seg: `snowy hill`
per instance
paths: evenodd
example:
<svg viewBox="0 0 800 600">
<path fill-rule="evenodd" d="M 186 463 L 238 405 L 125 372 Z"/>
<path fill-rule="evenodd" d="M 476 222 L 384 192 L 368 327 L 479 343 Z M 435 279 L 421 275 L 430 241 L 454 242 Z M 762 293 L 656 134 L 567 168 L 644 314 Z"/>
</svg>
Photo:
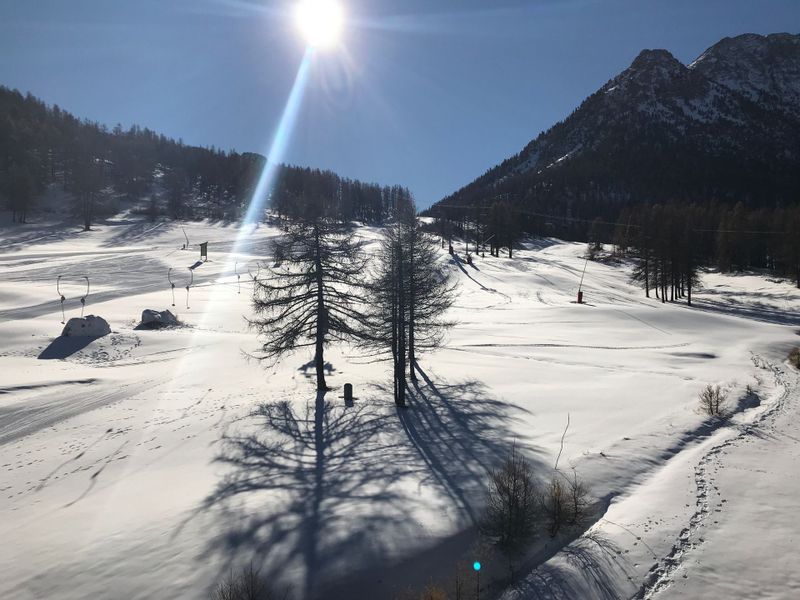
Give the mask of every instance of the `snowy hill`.
<svg viewBox="0 0 800 600">
<path fill-rule="evenodd" d="M 569 117 L 535 139 L 521 151 L 441 202 L 440 206 L 479 204 L 501 194 L 509 194 L 517 204 L 559 214 L 571 211 L 593 217 L 625 202 L 686 201 L 743 201 L 751 207 L 768 206 L 776 202 L 796 202 L 800 188 L 800 35 L 782 34 L 764 36 L 749 34 L 718 42 L 687 67 L 665 50 L 643 50 L 629 67 L 585 100 Z"/>
<path fill-rule="evenodd" d="M 458 564 L 482 559 L 481 597 L 497 597 L 507 583 L 507 561 L 474 545 L 489 471 L 515 446 L 526 454 L 538 475 L 550 474 L 570 416 L 560 464 L 575 467 L 591 487 L 599 522 L 564 552 L 556 552 L 569 539 L 540 537 L 525 567 L 540 566 L 523 584 L 534 588 L 546 580 L 555 598 L 647 596 L 677 579 L 688 597 L 714 583 L 691 567 L 687 579 L 679 578 L 673 563 L 690 567 L 702 551 L 718 565 L 717 576 L 756 585 L 791 585 L 790 568 L 776 584 L 774 570 L 747 570 L 719 554 L 760 499 L 750 494 L 752 479 L 714 474 L 729 463 L 723 453 L 752 444 L 770 455 L 772 479 L 790 471 L 795 438 L 781 437 L 767 448 L 768 423 L 798 409 L 797 375 L 783 362 L 799 324 L 800 292 L 789 285 L 751 275 L 705 274 L 693 308 L 659 303 L 627 283 L 628 265 L 589 263 L 583 287 L 587 304 L 575 304 L 585 247 L 552 239 L 527 240 L 512 259 L 487 256 L 470 265 L 442 250 L 441 259 L 461 288 L 446 346 L 422 359 L 423 378 L 410 391 L 408 411 L 394 409 L 388 366 L 369 362 L 345 345 L 330 348 L 328 383 L 337 388 L 320 399 L 315 393 L 309 354 L 299 353 L 268 369 L 247 357 L 259 344 L 243 317 L 250 316 L 250 277 L 269 256 L 269 241 L 281 231 L 271 226 L 241 228 L 209 223 L 109 221 L 88 232 L 54 226 L 22 225 L 0 229 L 0 538 L 0 597 L 14 599 L 202 598 L 228 568 L 253 561 L 271 580 L 290 585 L 296 598 L 389 599 L 433 581 L 451 582 Z M 66 347 L 55 340 L 62 329 L 61 292 L 66 318 L 80 315 L 86 275 L 92 280 L 85 311 L 108 319 L 112 334 Z M 722 385 L 736 414 L 727 423 L 698 414 L 697 394 L 709 382 Z M 799 533 L 788 508 L 781 529 L 757 530 L 764 549 L 780 543 L 785 561 L 797 561 L 797 549 L 779 541 Z M 176 311 L 183 327 L 149 331 L 135 328 L 145 308 Z M 783 507 L 798 496 L 790 476 L 787 489 L 769 492 Z M 345 407 L 340 390 L 346 382 L 355 384 L 355 406 Z M 759 478 L 758 463 L 737 460 L 736 466 Z M 209 261 L 197 264 L 199 242 L 209 241 Z M 359 235 L 373 242 L 381 231 L 364 226 Z M 656 55 L 667 79 L 675 66 Z M 167 273 L 173 268 L 175 308 Z"/>
</svg>

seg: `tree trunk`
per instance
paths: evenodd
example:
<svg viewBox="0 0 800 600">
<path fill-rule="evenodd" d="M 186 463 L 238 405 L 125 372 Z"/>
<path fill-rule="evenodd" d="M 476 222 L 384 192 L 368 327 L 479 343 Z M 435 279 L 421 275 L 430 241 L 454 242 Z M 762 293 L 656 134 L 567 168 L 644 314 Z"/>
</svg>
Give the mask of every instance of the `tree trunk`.
<svg viewBox="0 0 800 600">
<path fill-rule="evenodd" d="M 409 249 L 409 296 L 408 300 L 409 310 L 408 335 L 409 378 L 413 381 L 417 381 L 416 371 L 415 344 L 415 302 L 416 296 L 414 254 L 414 249 L 417 232 L 413 230 L 412 235 L 412 242 Z"/>
<path fill-rule="evenodd" d="M 84 231 L 89 231 L 91 227 L 92 216 L 91 212 L 92 200 L 91 196 L 91 192 L 83 192 L 83 207 L 84 227 Z"/>
<path fill-rule="evenodd" d="M 324 303 L 323 290 L 323 277 L 320 253 L 320 247 L 319 230 L 315 226 L 315 263 L 317 291 L 317 311 L 315 345 L 315 363 L 318 391 L 327 391 L 328 389 L 325 379 L 324 368 L 324 344 L 327 320 L 327 311 Z"/>
<path fill-rule="evenodd" d="M 688 295 L 687 298 L 687 303 L 690 307 L 691 306 L 692 302 L 692 288 L 691 271 L 687 276 L 687 291 Z"/>
<path fill-rule="evenodd" d="M 398 357 L 396 374 L 397 384 L 397 405 L 401 407 L 405 407 L 405 372 L 406 364 L 405 313 L 406 309 L 405 304 L 404 276 L 403 263 L 403 255 L 402 246 L 398 243 L 398 352 Z"/>
<path fill-rule="evenodd" d="M 392 263 L 391 267 L 392 279 L 391 321 L 392 335 L 391 350 L 392 348 L 393 384 L 393 395 L 396 405 L 399 405 L 399 397 L 397 372 L 399 363 L 398 352 L 398 327 L 399 321 L 398 316 L 396 266 L 396 259 L 394 246 L 392 246 L 391 259 Z"/>
</svg>

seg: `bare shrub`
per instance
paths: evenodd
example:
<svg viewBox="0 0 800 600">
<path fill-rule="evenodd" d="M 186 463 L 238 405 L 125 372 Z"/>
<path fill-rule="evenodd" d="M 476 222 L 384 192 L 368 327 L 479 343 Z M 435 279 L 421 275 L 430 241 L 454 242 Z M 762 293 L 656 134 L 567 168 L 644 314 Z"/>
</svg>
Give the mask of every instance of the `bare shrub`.
<svg viewBox="0 0 800 600">
<path fill-rule="evenodd" d="M 539 501 L 543 515 L 546 521 L 549 534 L 555 536 L 563 524 L 568 520 L 567 517 L 569 498 L 567 487 L 561 474 L 556 471 L 551 480 L 541 493 Z"/>
<path fill-rule="evenodd" d="M 796 347 L 791 350 L 788 356 L 789 362 L 796 368 L 800 369 L 800 347 Z"/>
<path fill-rule="evenodd" d="M 555 536 L 563 526 L 577 524 L 586 516 L 589 505 L 590 494 L 588 488 L 579 477 L 575 469 L 573 469 L 571 478 L 558 470 L 554 472 L 552 480 L 542 491 L 539 498 L 541 511 L 545 519 L 548 531 L 551 536 Z"/>
<path fill-rule="evenodd" d="M 718 416 L 722 414 L 724 410 L 726 401 L 726 396 L 719 386 L 713 386 L 709 384 L 703 389 L 699 395 L 700 408 L 703 413 L 712 416 Z"/>
<path fill-rule="evenodd" d="M 590 501 L 590 492 L 588 487 L 579 477 L 576 470 L 572 469 L 572 477 L 567 479 L 568 489 L 568 524 L 575 524 L 581 521 L 586 516 Z"/>
<path fill-rule="evenodd" d="M 217 585 L 211 593 L 211 600 L 287 600 L 288 592 L 281 595 L 272 590 L 260 573 L 252 564 L 236 572 L 232 570 Z"/>
<path fill-rule="evenodd" d="M 428 584 L 420 596 L 420 600 L 448 600 L 448 596 L 444 589 L 440 586 L 433 584 Z"/>
<path fill-rule="evenodd" d="M 491 474 L 486 511 L 481 528 L 485 534 L 497 538 L 498 545 L 504 549 L 513 550 L 517 548 L 533 534 L 537 518 L 537 491 L 531 467 L 528 461 L 518 453 L 514 447 L 502 467 Z"/>
</svg>

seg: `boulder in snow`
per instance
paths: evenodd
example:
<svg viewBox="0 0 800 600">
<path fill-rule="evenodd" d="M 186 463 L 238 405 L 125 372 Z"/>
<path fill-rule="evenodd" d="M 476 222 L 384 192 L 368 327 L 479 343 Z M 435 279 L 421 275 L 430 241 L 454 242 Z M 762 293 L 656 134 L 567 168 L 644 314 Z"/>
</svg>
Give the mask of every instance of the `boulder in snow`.
<svg viewBox="0 0 800 600">
<path fill-rule="evenodd" d="M 69 319 L 62 332 L 62 337 L 101 337 L 111 333 L 111 329 L 107 321 L 101 317 L 93 315 L 89 315 L 85 317 Z"/>
<path fill-rule="evenodd" d="M 173 326 L 177 326 L 179 323 L 176 316 L 168 310 L 160 311 L 149 309 L 145 309 L 142 313 L 141 322 L 138 328 L 147 329 L 154 329 Z"/>
</svg>

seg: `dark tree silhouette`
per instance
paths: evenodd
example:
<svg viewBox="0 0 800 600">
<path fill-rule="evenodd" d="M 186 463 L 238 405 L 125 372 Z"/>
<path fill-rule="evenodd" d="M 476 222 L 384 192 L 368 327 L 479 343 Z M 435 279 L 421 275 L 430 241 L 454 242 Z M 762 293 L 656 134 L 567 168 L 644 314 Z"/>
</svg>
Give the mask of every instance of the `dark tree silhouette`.
<svg viewBox="0 0 800 600">
<path fill-rule="evenodd" d="M 439 347 L 445 330 L 452 324 L 443 317 L 454 301 L 455 287 L 450 282 L 439 258 L 441 252 L 435 240 L 422 230 L 412 202 L 408 201 L 397 207 L 395 221 L 384 229 L 384 234 L 378 254 L 371 289 L 371 309 L 369 317 L 369 329 L 362 334 L 361 344 L 379 357 L 392 358 L 395 402 L 399 406 L 405 406 L 406 371 L 412 380 L 416 381 L 417 353 Z"/>
<path fill-rule="evenodd" d="M 324 371 L 324 349 L 329 342 L 351 339 L 365 328 L 366 318 L 362 311 L 362 294 L 358 293 L 366 268 L 366 259 L 361 245 L 342 224 L 323 216 L 307 216 L 307 218 L 289 224 L 285 235 L 275 243 L 275 255 L 280 257 L 280 262 L 265 266 L 268 276 L 255 282 L 253 306 L 256 317 L 249 322 L 264 338 L 261 359 L 274 360 L 298 348 L 314 347 L 317 390 L 327 390 Z"/>
</svg>

